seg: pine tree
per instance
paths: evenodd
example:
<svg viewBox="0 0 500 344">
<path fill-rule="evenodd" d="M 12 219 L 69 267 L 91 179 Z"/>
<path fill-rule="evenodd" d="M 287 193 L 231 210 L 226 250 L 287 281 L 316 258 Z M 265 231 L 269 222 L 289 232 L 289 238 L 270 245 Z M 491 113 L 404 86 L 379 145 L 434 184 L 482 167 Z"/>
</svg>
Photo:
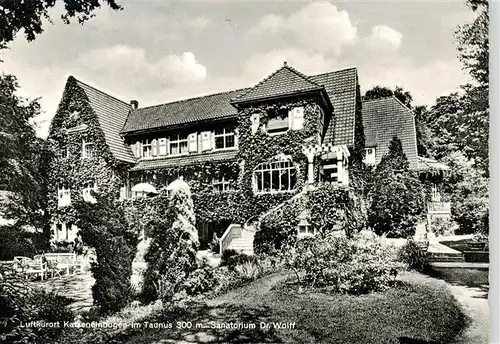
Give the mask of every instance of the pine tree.
<svg viewBox="0 0 500 344">
<path fill-rule="evenodd" d="M 382 159 L 379 165 L 377 166 L 369 194 L 370 204 L 368 211 L 368 225 L 379 235 L 385 234 L 389 237 L 408 237 L 414 234 L 415 230 L 415 226 L 419 217 L 424 211 L 424 197 L 423 188 L 420 182 L 409 170 L 409 163 L 403 150 L 401 142 L 397 137 L 394 137 L 389 144 L 389 151 Z"/>
</svg>

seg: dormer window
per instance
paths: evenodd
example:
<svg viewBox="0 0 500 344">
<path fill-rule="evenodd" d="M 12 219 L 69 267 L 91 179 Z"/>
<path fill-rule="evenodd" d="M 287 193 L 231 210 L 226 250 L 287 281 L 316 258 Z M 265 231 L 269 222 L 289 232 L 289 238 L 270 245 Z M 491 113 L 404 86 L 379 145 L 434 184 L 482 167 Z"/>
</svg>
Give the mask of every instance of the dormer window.
<svg viewBox="0 0 500 344">
<path fill-rule="evenodd" d="M 265 127 L 267 132 L 272 135 L 272 134 L 276 134 L 283 133 L 289 130 L 299 130 L 303 129 L 304 119 L 304 107 L 296 107 L 289 110 L 285 108 L 280 109 L 268 119 Z"/>
<path fill-rule="evenodd" d="M 82 157 L 86 159 L 94 158 L 95 156 L 95 154 L 94 143 L 83 140 L 82 153 Z"/>
<path fill-rule="evenodd" d="M 223 127 L 221 128 L 215 129 L 214 135 L 215 143 L 215 149 L 223 149 L 234 148 L 236 144 L 235 139 L 235 131 L 233 127 Z"/>
</svg>

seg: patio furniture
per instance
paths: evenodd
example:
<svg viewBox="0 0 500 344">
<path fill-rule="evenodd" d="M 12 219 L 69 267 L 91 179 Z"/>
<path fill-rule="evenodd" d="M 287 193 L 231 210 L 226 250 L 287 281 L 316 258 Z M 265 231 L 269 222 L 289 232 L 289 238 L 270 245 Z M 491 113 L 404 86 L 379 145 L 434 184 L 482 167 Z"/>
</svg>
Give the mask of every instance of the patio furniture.
<svg viewBox="0 0 500 344">
<path fill-rule="evenodd" d="M 27 264 L 25 271 L 24 269 L 24 274 L 27 280 L 30 276 L 34 275 L 35 277 L 39 276 L 42 282 L 44 278 L 44 276 L 47 277 L 47 271 L 48 271 L 46 262 L 43 262 L 42 258 L 37 258 L 39 259 L 30 260 Z"/>
<path fill-rule="evenodd" d="M 31 258 L 22 256 L 15 256 L 13 260 L 14 262 L 13 268 L 16 273 L 24 273 L 28 265 L 28 264 L 31 260 Z"/>
</svg>

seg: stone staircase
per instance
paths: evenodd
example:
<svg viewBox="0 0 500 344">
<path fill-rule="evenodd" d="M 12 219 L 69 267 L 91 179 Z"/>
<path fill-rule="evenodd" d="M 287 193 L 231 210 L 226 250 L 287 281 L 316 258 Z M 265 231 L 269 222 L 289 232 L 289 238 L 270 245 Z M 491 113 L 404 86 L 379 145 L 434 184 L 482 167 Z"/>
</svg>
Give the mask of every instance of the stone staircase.
<svg viewBox="0 0 500 344">
<path fill-rule="evenodd" d="M 233 238 L 227 247 L 227 249 L 231 249 L 236 251 L 242 253 L 249 255 L 253 255 L 254 251 L 253 250 L 253 244 L 255 233 L 255 231 L 244 229 L 242 229 L 239 237 Z"/>
<path fill-rule="evenodd" d="M 429 246 L 427 252 L 428 259 L 432 262 L 463 262 L 465 261 L 463 253 L 459 251 L 453 249 L 440 243 L 436 240 L 431 239 L 429 242 Z"/>
</svg>

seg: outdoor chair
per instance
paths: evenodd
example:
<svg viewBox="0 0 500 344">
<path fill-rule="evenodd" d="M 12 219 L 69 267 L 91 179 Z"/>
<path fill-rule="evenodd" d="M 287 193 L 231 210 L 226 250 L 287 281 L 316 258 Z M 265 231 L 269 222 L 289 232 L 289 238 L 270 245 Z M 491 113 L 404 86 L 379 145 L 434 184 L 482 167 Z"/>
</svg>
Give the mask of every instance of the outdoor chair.
<svg viewBox="0 0 500 344">
<path fill-rule="evenodd" d="M 47 263 L 43 262 L 41 258 L 37 258 L 39 259 L 30 260 L 27 264 L 26 268 L 24 272 L 26 279 L 33 275 L 36 277 L 40 277 L 41 281 L 43 281 L 45 275 L 45 279 L 47 276 Z"/>
<path fill-rule="evenodd" d="M 13 260 L 14 261 L 13 268 L 16 273 L 24 273 L 24 272 L 27 268 L 28 264 L 31 260 L 31 258 L 22 256 L 15 256 Z"/>
</svg>

